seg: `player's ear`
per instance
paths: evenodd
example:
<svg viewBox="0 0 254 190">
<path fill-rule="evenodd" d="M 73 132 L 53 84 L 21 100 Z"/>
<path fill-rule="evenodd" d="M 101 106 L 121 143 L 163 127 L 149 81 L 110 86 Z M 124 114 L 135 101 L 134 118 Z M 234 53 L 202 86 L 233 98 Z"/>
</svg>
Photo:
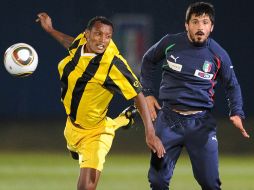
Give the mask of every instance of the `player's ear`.
<svg viewBox="0 0 254 190">
<path fill-rule="evenodd" d="M 214 25 L 212 25 L 211 28 L 210 32 L 212 32 L 214 27 Z"/>
<path fill-rule="evenodd" d="M 185 28 L 188 33 L 188 23 L 185 22 Z"/>
</svg>

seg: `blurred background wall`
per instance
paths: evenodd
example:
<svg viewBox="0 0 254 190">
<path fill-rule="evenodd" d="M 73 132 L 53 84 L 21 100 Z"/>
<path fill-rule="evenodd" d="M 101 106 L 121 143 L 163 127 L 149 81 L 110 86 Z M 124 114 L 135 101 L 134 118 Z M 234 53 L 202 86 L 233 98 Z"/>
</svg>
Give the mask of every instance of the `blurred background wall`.
<svg viewBox="0 0 254 190">
<path fill-rule="evenodd" d="M 65 122 L 65 115 L 60 99 L 59 77 L 57 70 L 57 64 L 66 54 L 65 49 L 41 29 L 40 25 L 35 22 L 37 13 L 45 11 L 52 17 L 54 27 L 67 34 L 75 36 L 84 31 L 87 22 L 92 16 L 101 15 L 111 18 L 116 25 L 116 31 L 113 38 L 119 46 L 120 50 L 138 74 L 143 53 L 154 43 L 168 33 L 183 32 L 186 7 L 193 1 L 188 0 L 140 0 L 136 1 L 130 0 L 107 0 L 74 0 L 70 1 L 64 0 L 23 0 L 1 1 L 0 10 L 1 23 L 0 28 L 1 37 L 0 44 L 0 54 L 2 59 L 6 49 L 14 43 L 23 42 L 30 44 L 36 49 L 39 56 L 39 66 L 32 76 L 24 78 L 15 78 L 7 73 L 2 62 L 0 69 L 1 92 L 0 97 L 1 104 L 0 115 L 0 148 L 6 150 L 64 150 L 63 130 Z M 253 137 L 254 118 L 254 83 L 253 77 L 254 67 L 253 60 L 254 46 L 252 9 L 254 2 L 250 0 L 242 1 L 226 1 L 214 0 L 209 2 L 214 4 L 216 11 L 215 27 L 212 37 L 226 49 L 231 57 L 242 90 L 244 101 L 244 109 L 246 113 L 245 127 Z M 243 138 L 238 130 L 234 129 L 228 121 L 228 111 L 223 89 L 218 84 L 216 95 L 216 106 L 214 112 L 219 122 L 218 134 L 222 152 L 229 153 L 236 153 L 240 152 L 247 153 L 254 152 L 253 139 L 247 140 Z M 136 125 L 140 128 L 127 131 L 118 131 L 113 150 L 118 151 L 122 150 L 131 152 L 146 151 L 142 125 L 139 118 Z M 116 96 L 113 100 L 108 114 L 113 117 L 133 102 L 125 102 L 121 96 Z M 160 82 L 160 75 L 158 70 L 157 82 Z M 130 147 L 131 143 L 135 145 Z"/>
</svg>

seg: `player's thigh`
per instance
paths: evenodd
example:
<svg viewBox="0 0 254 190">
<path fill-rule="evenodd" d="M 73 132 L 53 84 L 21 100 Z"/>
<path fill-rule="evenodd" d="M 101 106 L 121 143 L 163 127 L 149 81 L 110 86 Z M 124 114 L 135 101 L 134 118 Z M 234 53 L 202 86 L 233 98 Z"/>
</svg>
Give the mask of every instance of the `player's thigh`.
<svg viewBox="0 0 254 190">
<path fill-rule="evenodd" d="M 94 130 L 94 133 L 89 135 L 91 136 L 82 140 L 77 148 L 77 151 L 79 155 L 79 163 L 81 168 L 93 168 L 102 171 L 104 163 L 105 163 L 105 158 L 111 148 L 115 133 L 114 127 L 110 124 L 106 124 L 106 127 L 100 128 L 96 130 Z"/>
<path fill-rule="evenodd" d="M 179 157 L 182 150 L 183 145 L 184 136 L 182 132 L 182 128 L 180 126 L 180 120 L 176 118 L 178 120 L 174 121 L 166 116 L 166 112 L 160 111 L 156 120 L 155 127 L 156 133 L 162 142 L 165 148 L 166 152 L 166 153 L 163 158 L 158 158 L 156 154 L 152 154 L 151 157 L 151 165 L 155 170 L 159 171 L 166 170 L 163 172 L 168 173 L 172 173 L 176 163 Z"/>
<path fill-rule="evenodd" d="M 80 142 L 84 139 L 86 135 L 83 131 L 82 129 L 79 129 L 73 125 L 71 121 L 68 119 L 67 118 L 66 125 L 64 131 L 64 136 L 67 144 L 67 148 L 72 151 L 77 152 L 77 148 L 79 147 Z"/>
<path fill-rule="evenodd" d="M 173 115 L 170 113 L 165 112 L 161 110 L 158 114 L 158 116 L 154 125 L 155 131 L 157 136 L 159 137 L 163 144 L 167 152 L 168 151 L 175 151 L 174 147 L 176 147 L 183 144 L 184 137 L 183 130 L 181 122 L 181 120 L 177 115 Z"/>
<path fill-rule="evenodd" d="M 185 143 L 186 149 L 190 157 L 193 169 L 194 174 L 196 178 L 202 178 L 205 176 L 210 176 L 210 177 L 214 176 L 214 178 L 218 178 L 218 141 L 216 135 L 216 123 L 213 117 L 209 112 L 204 117 L 200 118 L 196 118 L 195 120 L 189 120 L 187 124 L 190 126 L 192 125 L 192 129 L 193 131 L 189 133 Z"/>
</svg>

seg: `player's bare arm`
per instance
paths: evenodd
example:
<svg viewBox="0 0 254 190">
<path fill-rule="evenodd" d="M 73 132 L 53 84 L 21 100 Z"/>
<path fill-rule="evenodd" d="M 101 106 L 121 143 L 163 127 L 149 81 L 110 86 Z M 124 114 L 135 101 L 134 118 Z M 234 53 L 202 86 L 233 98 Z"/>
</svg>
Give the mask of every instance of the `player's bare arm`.
<svg viewBox="0 0 254 190">
<path fill-rule="evenodd" d="M 148 96 L 144 99 L 146 99 L 146 101 L 148 108 L 150 112 L 150 115 L 153 121 L 157 118 L 157 110 L 160 110 L 161 108 L 161 107 L 158 102 L 154 96 Z"/>
<path fill-rule="evenodd" d="M 69 48 L 72 43 L 74 39 L 73 37 L 65 34 L 57 30 L 55 30 L 52 24 L 52 21 L 48 14 L 44 12 L 37 14 L 38 18 L 37 17 L 36 22 L 40 22 L 42 28 L 48 33 L 62 45 L 67 49 Z"/>
<path fill-rule="evenodd" d="M 149 148 L 155 153 L 157 153 L 157 155 L 159 158 L 163 157 L 165 153 L 165 149 L 160 139 L 155 135 L 155 131 L 153 127 L 153 126 L 149 112 L 147 108 L 147 106 L 143 93 L 139 93 L 134 99 L 136 105 L 138 109 L 144 124 L 145 128 L 146 142 Z"/>
<path fill-rule="evenodd" d="M 249 135 L 244 128 L 242 122 L 242 120 L 239 116 L 235 115 L 236 116 L 232 116 L 231 115 L 230 120 L 236 128 L 238 128 L 244 137 L 248 138 L 250 137 Z"/>
</svg>

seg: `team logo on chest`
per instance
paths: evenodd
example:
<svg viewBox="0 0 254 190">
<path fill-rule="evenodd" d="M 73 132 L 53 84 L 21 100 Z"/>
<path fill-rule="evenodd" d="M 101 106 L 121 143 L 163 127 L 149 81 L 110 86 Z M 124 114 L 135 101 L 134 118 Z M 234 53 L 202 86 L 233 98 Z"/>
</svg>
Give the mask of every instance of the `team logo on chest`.
<svg viewBox="0 0 254 190">
<path fill-rule="evenodd" d="M 195 71 L 194 75 L 198 77 L 206 80 L 210 80 L 212 79 L 214 75 L 208 72 L 210 72 L 212 68 L 212 62 L 210 62 L 206 60 L 203 65 L 202 70 L 204 71 L 199 70 L 195 70 Z"/>
<path fill-rule="evenodd" d="M 212 67 L 212 63 L 206 60 L 203 65 L 203 71 L 207 73 L 208 72 L 210 72 Z"/>
</svg>

